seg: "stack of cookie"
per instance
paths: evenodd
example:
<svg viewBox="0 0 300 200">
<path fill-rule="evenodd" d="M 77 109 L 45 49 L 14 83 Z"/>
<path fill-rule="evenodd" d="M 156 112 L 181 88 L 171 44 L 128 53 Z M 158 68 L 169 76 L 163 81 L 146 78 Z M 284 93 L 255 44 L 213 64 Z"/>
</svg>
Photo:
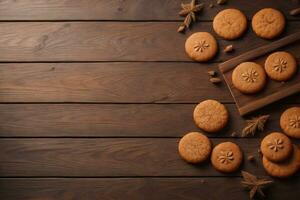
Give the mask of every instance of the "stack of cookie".
<svg viewBox="0 0 300 200">
<path fill-rule="evenodd" d="M 211 162 L 215 169 L 222 172 L 226 173 L 230 173 L 238 170 L 241 164 L 243 159 L 243 155 L 241 149 L 237 144 L 230 142 L 224 142 L 217 145 L 212 149 L 212 144 L 208 137 L 201 133 L 197 132 L 193 132 L 186 134 L 180 141 L 178 147 L 179 153 L 184 160 L 190 163 L 198 163 L 206 161 L 210 157 Z M 225 106 L 217 101 L 213 100 L 207 100 L 202 102 L 197 105 L 194 111 L 194 120 L 197 126 L 203 130 L 209 133 L 216 132 L 222 130 L 226 126 L 228 122 L 229 116 L 228 112 Z"/>
<path fill-rule="evenodd" d="M 268 174 L 275 177 L 287 177 L 292 175 L 297 172 L 300 167 L 300 152 L 299 148 L 295 145 L 293 145 L 289 137 L 296 138 L 300 138 L 300 107 L 293 107 L 284 111 L 281 116 L 280 121 L 280 125 L 285 134 L 277 132 L 272 133 L 268 135 L 262 140 L 261 145 L 261 151 L 263 155 L 263 165 Z"/>
<path fill-rule="evenodd" d="M 296 173 L 300 166 L 300 152 L 299 148 L 295 145 L 293 145 L 291 141 L 287 136 L 282 133 L 277 132 L 273 132 L 264 138 L 261 143 L 261 151 L 263 155 L 263 165 L 267 173 L 272 176 L 281 178 L 288 177 Z"/>
</svg>

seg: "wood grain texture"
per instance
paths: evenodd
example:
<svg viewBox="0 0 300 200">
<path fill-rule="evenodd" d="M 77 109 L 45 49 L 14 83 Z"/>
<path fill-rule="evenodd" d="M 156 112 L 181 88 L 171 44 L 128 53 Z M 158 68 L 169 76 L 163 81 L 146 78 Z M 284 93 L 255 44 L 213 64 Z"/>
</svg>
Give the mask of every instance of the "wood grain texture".
<svg viewBox="0 0 300 200">
<path fill-rule="evenodd" d="M 3 22 L 0 25 L 0 61 L 14 62 L 45 61 L 187 61 L 191 61 L 185 53 L 184 44 L 187 37 L 191 32 L 186 35 L 180 34 L 176 32 L 178 26 L 178 22 L 30 22 L 26 23 L 22 22 L 13 23 Z M 219 53 L 213 61 L 223 61 L 247 51 L 271 42 L 257 37 L 249 28 L 247 34 L 238 40 L 230 41 L 218 40 L 220 49 Z M 202 31 L 212 32 L 212 27 L 210 22 L 203 22 L 194 27 L 193 32 Z M 299 30 L 300 22 L 289 22 L 286 31 L 282 36 L 290 34 Z M 233 54 L 223 54 L 222 49 L 229 44 L 232 44 L 236 50 Z"/>
<path fill-rule="evenodd" d="M 192 131 L 202 131 L 196 127 L 192 117 L 193 110 L 196 104 L 0 104 L 0 137 L 180 137 L 186 133 Z M 256 135 L 262 137 L 272 131 L 281 131 L 279 124 L 280 115 L 286 109 L 292 106 L 299 106 L 299 104 L 287 105 L 278 102 L 259 111 L 254 115 L 265 114 L 271 114 L 270 118 L 263 133 L 259 133 Z M 236 132 L 236 138 L 240 134 L 245 124 L 245 119 L 239 116 L 238 112 L 234 104 L 227 104 L 230 116 L 230 122 L 224 130 L 215 134 L 206 134 L 210 137 L 231 137 L 232 132 Z M 246 119 L 252 118 L 249 115 Z"/>
<path fill-rule="evenodd" d="M 206 98 L 218 99 L 224 102 L 233 102 L 225 83 L 220 85 L 219 87 L 209 82 L 208 70 L 217 69 L 215 65 L 187 63 L 134 63 L 105 63 L 53 64 L 32 63 L 30 64 L 0 64 L 0 102 L 116 102 L 150 103 L 169 102 L 197 102 Z"/>
<path fill-rule="evenodd" d="M 107 178 L 83 178 L 65 179 L 61 178 L 49 179 L 26 179 L 18 178 L 8 179 L 4 178 L 0 179 L 0 198 L 7 200 L 92 200 L 110 200 L 114 199 L 131 200 L 164 200 L 168 199 L 179 200 L 202 200 L 206 199 L 215 200 L 223 199 L 224 194 L 231 194 L 226 197 L 227 200 L 249 200 L 247 191 L 242 188 L 240 182 L 241 178 L 224 178 L 212 177 L 210 178 L 115 178 L 111 179 Z M 297 192 L 290 192 L 298 189 L 300 186 L 299 176 L 288 180 L 278 180 L 269 188 L 265 189 L 268 199 L 277 200 L 285 199 L 294 200 L 298 199 Z"/>
<path fill-rule="evenodd" d="M 224 174 L 218 172 L 208 163 L 200 165 L 192 165 L 188 164 L 181 159 L 177 151 L 177 147 L 179 139 L 165 138 L 118 138 L 85 139 L 50 138 L 46 139 L 0 139 L 0 158 L 1 162 L 0 169 L 0 177 L 32 177 L 36 176 L 41 177 L 107 177 L 134 176 L 224 176 Z M 245 157 L 249 155 L 254 155 L 257 159 L 257 163 L 251 163 L 245 159 L 242 169 L 253 172 L 258 175 L 266 175 L 261 163 L 261 159 L 257 152 L 260 143 L 260 139 L 212 139 L 214 145 L 226 141 L 232 141 L 239 144 L 244 153 Z M 236 174 L 229 175 L 239 175 L 238 171 Z M 294 142 L 299 145 L 299 141 Z"/>
<path fill-rule="evenodd" d="M 19 1 L 13 0 L 2 0 L 0 3 L 0 20 L 182 20 L 177 13 L 179 13 L 181 0 L 128 0 L 63 0 L 23 0 Z M 281 10 L 289 20 L 298 20 L 298 17 L 293 17 L 288 14 L 288 11 L 298 6 L 293 0 L 263 0 L 258 3 L 255 1 L 250 1 L 230 0 L 227 5 L 218 6 L 215 2 L 215 8 L 209 8 L 209 4 L 215 1 L 207 0 L 200 1 L 205 3 L 205 9 L 199 17 L 199 20 L 212 20 L 215 15 L 221 10 L 227 8 L 239 8 L 246 14 L 249 20 L 260 8 L 271 7 Z M 186 0 L 182 2 L 191 2 Z"/>
</svg>

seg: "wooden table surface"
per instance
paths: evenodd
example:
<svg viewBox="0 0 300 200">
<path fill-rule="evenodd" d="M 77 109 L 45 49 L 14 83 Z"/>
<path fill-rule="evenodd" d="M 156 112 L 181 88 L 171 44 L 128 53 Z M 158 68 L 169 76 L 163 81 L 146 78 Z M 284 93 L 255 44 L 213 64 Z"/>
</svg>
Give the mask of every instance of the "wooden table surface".
<svg viewBox="0 0 300 200">
<path fill-rule="evenodd" d="M 228 89 L 224 83 L 217 87 L 208 81 L 207 70 L 217 70 L 218 63 L 270 42 L 259 38 L 253 33 L 250 26 L 244 37 L 234 41 L 225 41 L 216 36 L 212 30 L 212 19 L 218 11 L 230 7 L 240 8 L 250 20 L 254 13 L 263 7 L 272 7 L 282 10 L 288 21 L 286 30 L 281 37 L 300 30 L 300 18 L 288 16 L 288 11 L 299 6 L 294 0 L 230 0 L 227 5 L 208 8 L 211 0 L 207 0 L 204 12 L 199 16 L 199 20 L 186 35 L 175 32 L 182 19 L 177 14 L 180 9 L 181 0 L 2 0 L 0 4 L 0 162 L 0 200 L 154 200 L 203 200 L 218 199 L 239 200 L 248 199 L 248 194 L 241 186 L 240 172 L 232 174 L 223 174 L 218 172 L 208 163 L 200 165 L 190 165 L 181 160 L 177 152 L 178 139 L 187 132 L 200 130 L 193 124 L 192 113 L 195 106 L 199 101 L 212 98 L 225 103 L 230 113 L 230 125 L 221 133 L 208 135 L 215 145 L 223 141 L 234 141 L 240 145 L 245 156 L 254 155 L 257 161 L 252 163 L 245 159 L 242 169 L 260 176 L 268 177 L 263 168 L 257 151 L 262 137 L 271 131 L 280 131 L 279 118 L 282 111 L 293 105 L 300 105 L 300 94 L 294 95 L 258 111 L 253 115 L 264 114 L 272 115 L 265 131 L 252 138 L 231 137 L 232 132 L 240 133 L 245 121 L 238 113 Z M 192 62 L 184 53 L 184 43 L 189 34 L 199 31 L 208 31 L 214 34 L 218 40 L 220 49 L 231 43 L 236 47 L 235 53 L 225 55 L 222 50 L 212 62 L 204 64 Z M 270 200 L 299 199 L 300 178 L 299 172 L 294 177 L 282 180 L 274 179 L 275 184 L 266 191 Z M 299 62 L 300 52 L 296 56 Z M 293 140 L 300 146 L 300 141 Z"/>
</svg>

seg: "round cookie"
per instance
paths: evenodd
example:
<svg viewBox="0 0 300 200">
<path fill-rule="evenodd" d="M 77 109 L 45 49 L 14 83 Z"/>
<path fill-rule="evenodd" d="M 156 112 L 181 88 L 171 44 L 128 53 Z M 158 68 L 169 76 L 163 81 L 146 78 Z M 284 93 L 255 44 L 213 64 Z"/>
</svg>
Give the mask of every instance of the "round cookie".
<svg viewBox="0 0 300 200">
<path fill-rule="evenodd" d="M 239 168 L 241 164 L 243 159 L 243 155 L 238 145 L 234 143 L 230 142 L 225 142 L 219 144 L 213 149 L 211 157 L 211 161 L 214 168 L 221 172 L 230 173 L 235 171 Z"/>
<path fill-rule="evenodd" d="M 218 48 L 216 39 L 209 33 L 207 32 L 198 32 L 193 34 L 186 40 L 185 45 L 185 50 L 189 57 L 196 61 L 202 62 L 207 61 L 213 58 L 217 52 L 217 48 Z"/>
<path fill-rule="evenodd" d="M 274 162 L 278 162 L 282 161 L 286 159 L 291 155 L 293 148 L 293 146 L 290 139 L 285 135 L 281 133 L 277 132 L 273 132 L 265 137 L 264 138 L 261 143 L 261 148 L 260 146 L 263 155 L 269 160 Z"/>
<path fill-rule="evenodd" d="M 241 36 L 245 31 L 247 27 L 247 21 L 246 17 L 240 10 L 234 9 L 226 9 L 221 11 L 214 17 L 213 24 L 213 28 L 216 33 L 222 38 L 230 40 L 235 39 Z"/>
<path fill-rule="evenodd" d="M 265 86 L 266 82 L 266 75 L 264 70 L 259 64 L 252 62 L 244 62 L 240 64 L 233 70 L 232 77 L 232 82 L 235 88 L 239 90 L 241 92 L 247 94 L 251 94 L 256 93 L 261 90 Z"/>
<path fill-rule="evenodd" d="M 193 117 L 195 122 L 198 127 L 207 132 L 215 132 L 219 131 L 225 127 L 228 121 L 229 117 L 228 111 L 224 105 L 215 100 L 206 100 L 204 101 L 199 103 L 195 108 L 193 113 Z"/>
<path fill-rule="evenodd" d="M 256 13 L 253 17 L 252 20 L 252 27 L 254 32 L 260 37 L 267 39 L 271 39 L 277 36 L 283 32 L 285 25 L 285 19 L 283 14 L 279 11 L 275 9 L 271 8 L 264 8 Z"/>
<path fill-rule="evenodd" d="M 295 59 L 291 54 L 287 52 L 282 51 L 280 52 L 275 52 L 268 56 L 265 62 L 265 70 L 268 76 L 272 79 L 278 81 L 286 81 L 290 79 L 296 72 L 297 68 L 297 63 Z"/>
<path fill-rule="evenodd" d="M 287 135 L 291 137 L 300 139 L 300 107 L 291 107 L 283 112 L 280 118 L 280 125 L 282 129 Z"/>
<path fill-rule="evenodd" d="M 211 148 L 212 149 L 210 140 L 204 135 L 200 133 L 196 132 L 191 132 L 187 134 L 180 140 L 178 147 L 178 150 L 181 157 L 186 161 L 190 163 L 197 163 L 205 161 L 209 156 L 211 152 Z"/>
<path fill-rule="evenodd" d="M 269 161 L 264 155 L 263 158 L 263 165 L 267 173 L 272 176 L 281 178 L 288 177 L 292 175 L 297 172 L 300 166 L 300 151 L 296 145 L 293 145 L 293 153 L 291 157 L 287 160 L 283 162 L 275 163 L 271 161 Z"/>
</svg>

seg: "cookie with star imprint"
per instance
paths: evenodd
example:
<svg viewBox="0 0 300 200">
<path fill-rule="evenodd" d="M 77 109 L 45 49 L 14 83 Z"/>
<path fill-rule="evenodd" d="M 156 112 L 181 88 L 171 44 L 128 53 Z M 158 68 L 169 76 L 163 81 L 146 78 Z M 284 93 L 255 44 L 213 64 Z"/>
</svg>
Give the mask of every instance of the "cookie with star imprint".
<svg viewBox="0 0 300 200">
<path fill-rule="evenodd" d="M 185 45 L 185 50 L 188 56 L 192 59 L 199 62 L 203 62 L 207 61 L 211 59 L 216 55 L 218 48 L 217 42 L 216 40 L 210 33 L 206 32 L 198 32 L 193 34 L 186 40 Z"/>
<path fill-rule="evenodd" d="M 287 159 L 292 154 L 293 146 L 291 141 L 285 134 L 277 132 L 272 132 L 274 133 L 271 133 L 265 137 L 264 138 L 261 143 L 261 151 L 264 156 L 269 160 L 275 162 L 279 162 Z"/>
<path fill-rule="evenodd" d="M 293 55 L 287 52 L 281 51 L 279 52 L 275 52 L 268 56 L 265 62 L 265 70 L 268 76 L 272 79 L 278 81 L 286 81 L 292 78 L 295 73 L 296 73 L 297 69 L 297 64 L 296 60 Z"/>
<path fill-rule="evenodd" d="M 243 159 L 243 155 L 241 150 L 239 146 L 237 144 L 230 142 L 223 142 L 214 147 L 214 148 L 211 155 L 211 162 L 214 168 L 221 172 L 227 173 L 231 173 L 234 172 L 239 169 Z"/>
<path fill-rule="evenodd" d="M 280 125 L 283 131 L 289 136 L 295 138 L 300 138 L 300 107 L 291 107 L 283 112 L 280 118 Z"/>
<path fill-rule="evenodd" d="M 240 64 L 233 70 L 232 77 L 232 82 L 235 88 L 241 92 L 247 94 L 251 94 L 256 93 L 263 89 L 266 83 L 266 75 L 265 71 L 262 66 L 254 62 L 244 62 Z"/>
</svg>

